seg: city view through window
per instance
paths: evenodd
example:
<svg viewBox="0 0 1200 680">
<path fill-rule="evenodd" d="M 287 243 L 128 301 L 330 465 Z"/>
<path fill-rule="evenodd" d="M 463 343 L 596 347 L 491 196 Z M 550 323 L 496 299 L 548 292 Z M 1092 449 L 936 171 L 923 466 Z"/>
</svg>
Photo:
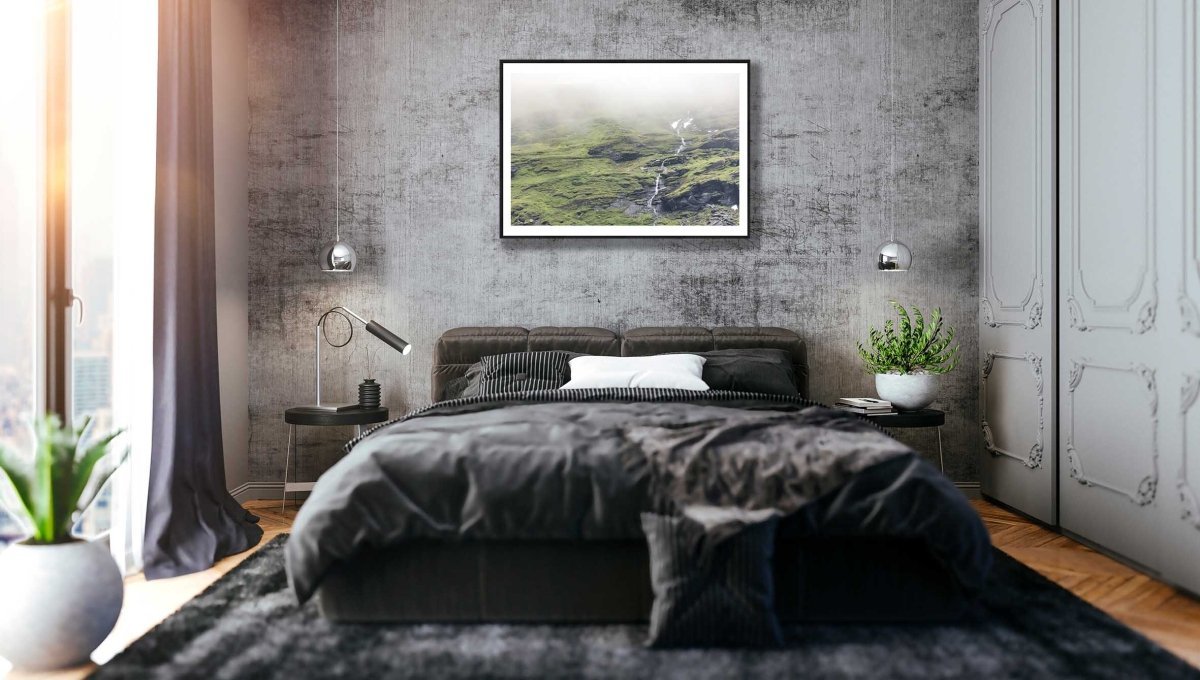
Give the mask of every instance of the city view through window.
<svg viewBox="0 0 1200 680">
<path fill-rule="evenodd" d="M 39 176 L 27 169 L 41 167 L 41 138 L 35 133 L 40 127 L 39 98 L 43 90 L 40 73 L 30 68 L 0 69 L 0 91 L 6 92 L 6 114 L 0 117 L 0 243 L 4 243 L 5 263 L 0 269 L 0 370 L 0 442 L 18 452 L 30 451 L 29 424 L 36 396 L 38 299 L 36 282 L 38 274 L 41 196 Z M 16 21 L 0 28 L 0 63 L 32 63 L 38 50 L 42 49 L 40 36 L 31 35 L 23 21 Z M 15 501 L 7 480 L 0 480 L 0 543 L 12 540 L 24 533 L 7 511 Z"/>
<path fill-rule="evenodd" d="M 113 39 L 105 21 L 98 21 L 108 9 L 99 4 L 79 7 L 72 31 L 71 84 L 70 242 L 71 288 L 78 300 L 72 310 L 72 337 L 70 349 L 71 416 L 76 425 L 90 415 L 92 437 L 114 430 L 113 401 L 114 225 L 123 208 L 117 132 L 121 123 L 115 117 L 113 70 L 108 60 L 95 58 L 111 51 Z M 0 242 L 5 243 L 5 265 L 0 271 L 0 401 L 0 441 L 23 456 L 33 453 L 29 422 L 34 417 L 40 341 L 38 307 L 42 224 L 42 178 L 30 169 L 42 168 L 41 108 L 45 74 L 36 69 L 2 69 L 0 87 L 8 94 L 6 115 L 0 121 Z M 32 63 L 44 46 L 41 36 L 4 30 L 0 32 L 0 56 L 5 63 Z M 111 493 L 105 488 L 74 529 L 79 536 L 94 536 L 110 528 Z M 16 499 L 6 482 L 0 484 L 0 544 L 19 538 L 26 532 L 10 512 Z"/>
<path fill-rule="evenodd" d="M 112 280 L 111 247 L 106 243 L 107 225 L 102 223 L 89 230 L 76 232 L 75 243 L 92 241 L 87 247 L 76 248 L 75 269 L 76 292 L 84 301 L 83 322 L 75 327 L 72 345 L 72 405 L 74 421 L 79 424 L 86 415 L 92 418 L 91 432 L 96 435 L 110 432 L 115 426 L 112 409 Z M 31 450 L 30 421 L 33 416 L 35 365 L 35 296 L 32 292 L 34 272 L 26 271 L 28 295 L 5 295 L 0 301 L 0 316 L 21 322 L 0 326 L 3 340 L 0 359 L 0 436 L 6 445 L 19 453 L 28 454 Z M 110 491 L 105 489 L 76 527 L 76 533 L 85 536 L 94 536 L 110 527 Z M 7 510 L 15 500 L 6 487 L 4 508 L 0 508 L 0 542 L 9 542 L 24 535 L 24 529 Z M 27 263 L 23 268 L 33 270 Z"/>
</svg>

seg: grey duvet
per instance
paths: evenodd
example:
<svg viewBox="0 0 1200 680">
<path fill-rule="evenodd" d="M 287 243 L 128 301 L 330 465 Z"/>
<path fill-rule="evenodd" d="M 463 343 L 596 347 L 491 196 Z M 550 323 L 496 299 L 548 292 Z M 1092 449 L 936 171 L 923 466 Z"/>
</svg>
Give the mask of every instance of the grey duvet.
<svg viewBox="0 0 1200 680">
<path fill-rule="evenodd" d="M 468 539 L 641 539 L 641 511 L 667 512 L 696 507 L 746 511 L 775 510 L 782 518 L 779 531 L 800 534 L 879 536 L 923 539 L 967 592 L 979 589 L 991 564 L 990 542 L 980 519 L 954 485 L 912 451 L 860 417 L 795 398 L 737 392 L 630 389 L 551 390 L 445 401 L 381 426 L 348 444 L 348 454 L 322 476 L 297 516 L 286 550 L 288 579 L 301 602 L 311 597 L 332 565 L 371 549 L 397 546 L 415 538 Z"/>
</svg>

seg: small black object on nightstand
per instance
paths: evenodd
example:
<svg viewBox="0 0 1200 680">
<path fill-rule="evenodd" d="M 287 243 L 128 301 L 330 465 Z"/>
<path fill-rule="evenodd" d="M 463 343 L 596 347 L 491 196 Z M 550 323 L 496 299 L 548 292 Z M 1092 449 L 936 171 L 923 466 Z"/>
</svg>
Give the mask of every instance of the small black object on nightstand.
<svg viewBox="0 0 1200 680">
<path fill-rule="evenodd" d="M 915 411 L 904 411 L 872 416 L 865 416 L 884 429 L 925 428 L 933 427 L 938 429 L 938 445 L 939 465 L 944 474 L 944 461 L 942 449 L 942 439 L 941 428 L 945 422 L 945 414 L 942 410 L 930 409 L 924 409 Z"/>
<path fill-rule="evenodd" d="M 379 408 L 381 404 L 381 385 L 373 379 L 368 378 L 363 380 L 358 386 L 359 403 L 359 407 L 365 409 L 370 409 Z"/>
<path fill-rule="evenodd" d="M 305 406 L 286 409 L 283 420 L 289 426 L 287 447 L 285 457 L 285 465 L 282 508 L 286 509 L 287 493 L 294 491 L 309 491 L 313 488 L 314 482 L 288 482 L 288 474 L 296 426 L 355 426 L 357 435 L 361 434 L 363 425 L 381 423 L 388 420 L 389 412 L 387 408 L 357 408 L 340 411 L 335 411 Z"/>
</svg>

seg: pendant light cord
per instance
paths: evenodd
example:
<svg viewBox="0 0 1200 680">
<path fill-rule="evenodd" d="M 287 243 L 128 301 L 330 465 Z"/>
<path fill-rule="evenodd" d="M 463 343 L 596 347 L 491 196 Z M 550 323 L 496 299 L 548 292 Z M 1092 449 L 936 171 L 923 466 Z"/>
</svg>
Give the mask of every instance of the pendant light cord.
<svg viewBox="0 0 1200 680">
<path fill-rule="evenodd" d="M 889 11 L 889 37 L 888 60 L 889 71 L 888 78 L 889 103 L 890 161 L 889 171 L 891 187 L 890 186 L 888 211 L 890 231 L 890 240 L 895 242 L 895 221 L 894 217 L 895 209 L 896 179 L 895 160 L 896 132 L 894 74 L 895 70 L 894 33 L 894 14 L 895 0 L 890 0 Z"/>
<path fill-rule="evenodd" d="M 340 0 L 336 0 L 335 5 L 335 241 L 340 241 Z"/>
</svg>

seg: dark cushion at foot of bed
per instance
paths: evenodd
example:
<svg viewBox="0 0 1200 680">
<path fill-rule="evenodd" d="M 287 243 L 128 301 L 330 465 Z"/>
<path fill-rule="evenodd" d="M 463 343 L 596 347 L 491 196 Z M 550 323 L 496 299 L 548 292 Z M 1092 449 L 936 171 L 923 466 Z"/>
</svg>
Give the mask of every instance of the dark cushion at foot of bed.
<svg viewBox="0 0 1200 680">
<path fill-rule="evenodd" d="M 449 542 L 414 541 L 399 547 L 363 555 L 351 563 L 338 565 L 328 574 L 317 592 L 323 616 L 335 621 L 458 622 L 551 622 L 562 623 L 647 622 L 652 602 L 648 553 L 645 541 L 549 541 Z M 775 556 L 776 611 L 783 622 L 812 621 L 865 622 L 890 621 L 944 621 L 959 618 L 970 603 L 949 571 L 933 557 L 923 543 L 903 539 L 823 538 L 779 539 Z"/>
</svg>

